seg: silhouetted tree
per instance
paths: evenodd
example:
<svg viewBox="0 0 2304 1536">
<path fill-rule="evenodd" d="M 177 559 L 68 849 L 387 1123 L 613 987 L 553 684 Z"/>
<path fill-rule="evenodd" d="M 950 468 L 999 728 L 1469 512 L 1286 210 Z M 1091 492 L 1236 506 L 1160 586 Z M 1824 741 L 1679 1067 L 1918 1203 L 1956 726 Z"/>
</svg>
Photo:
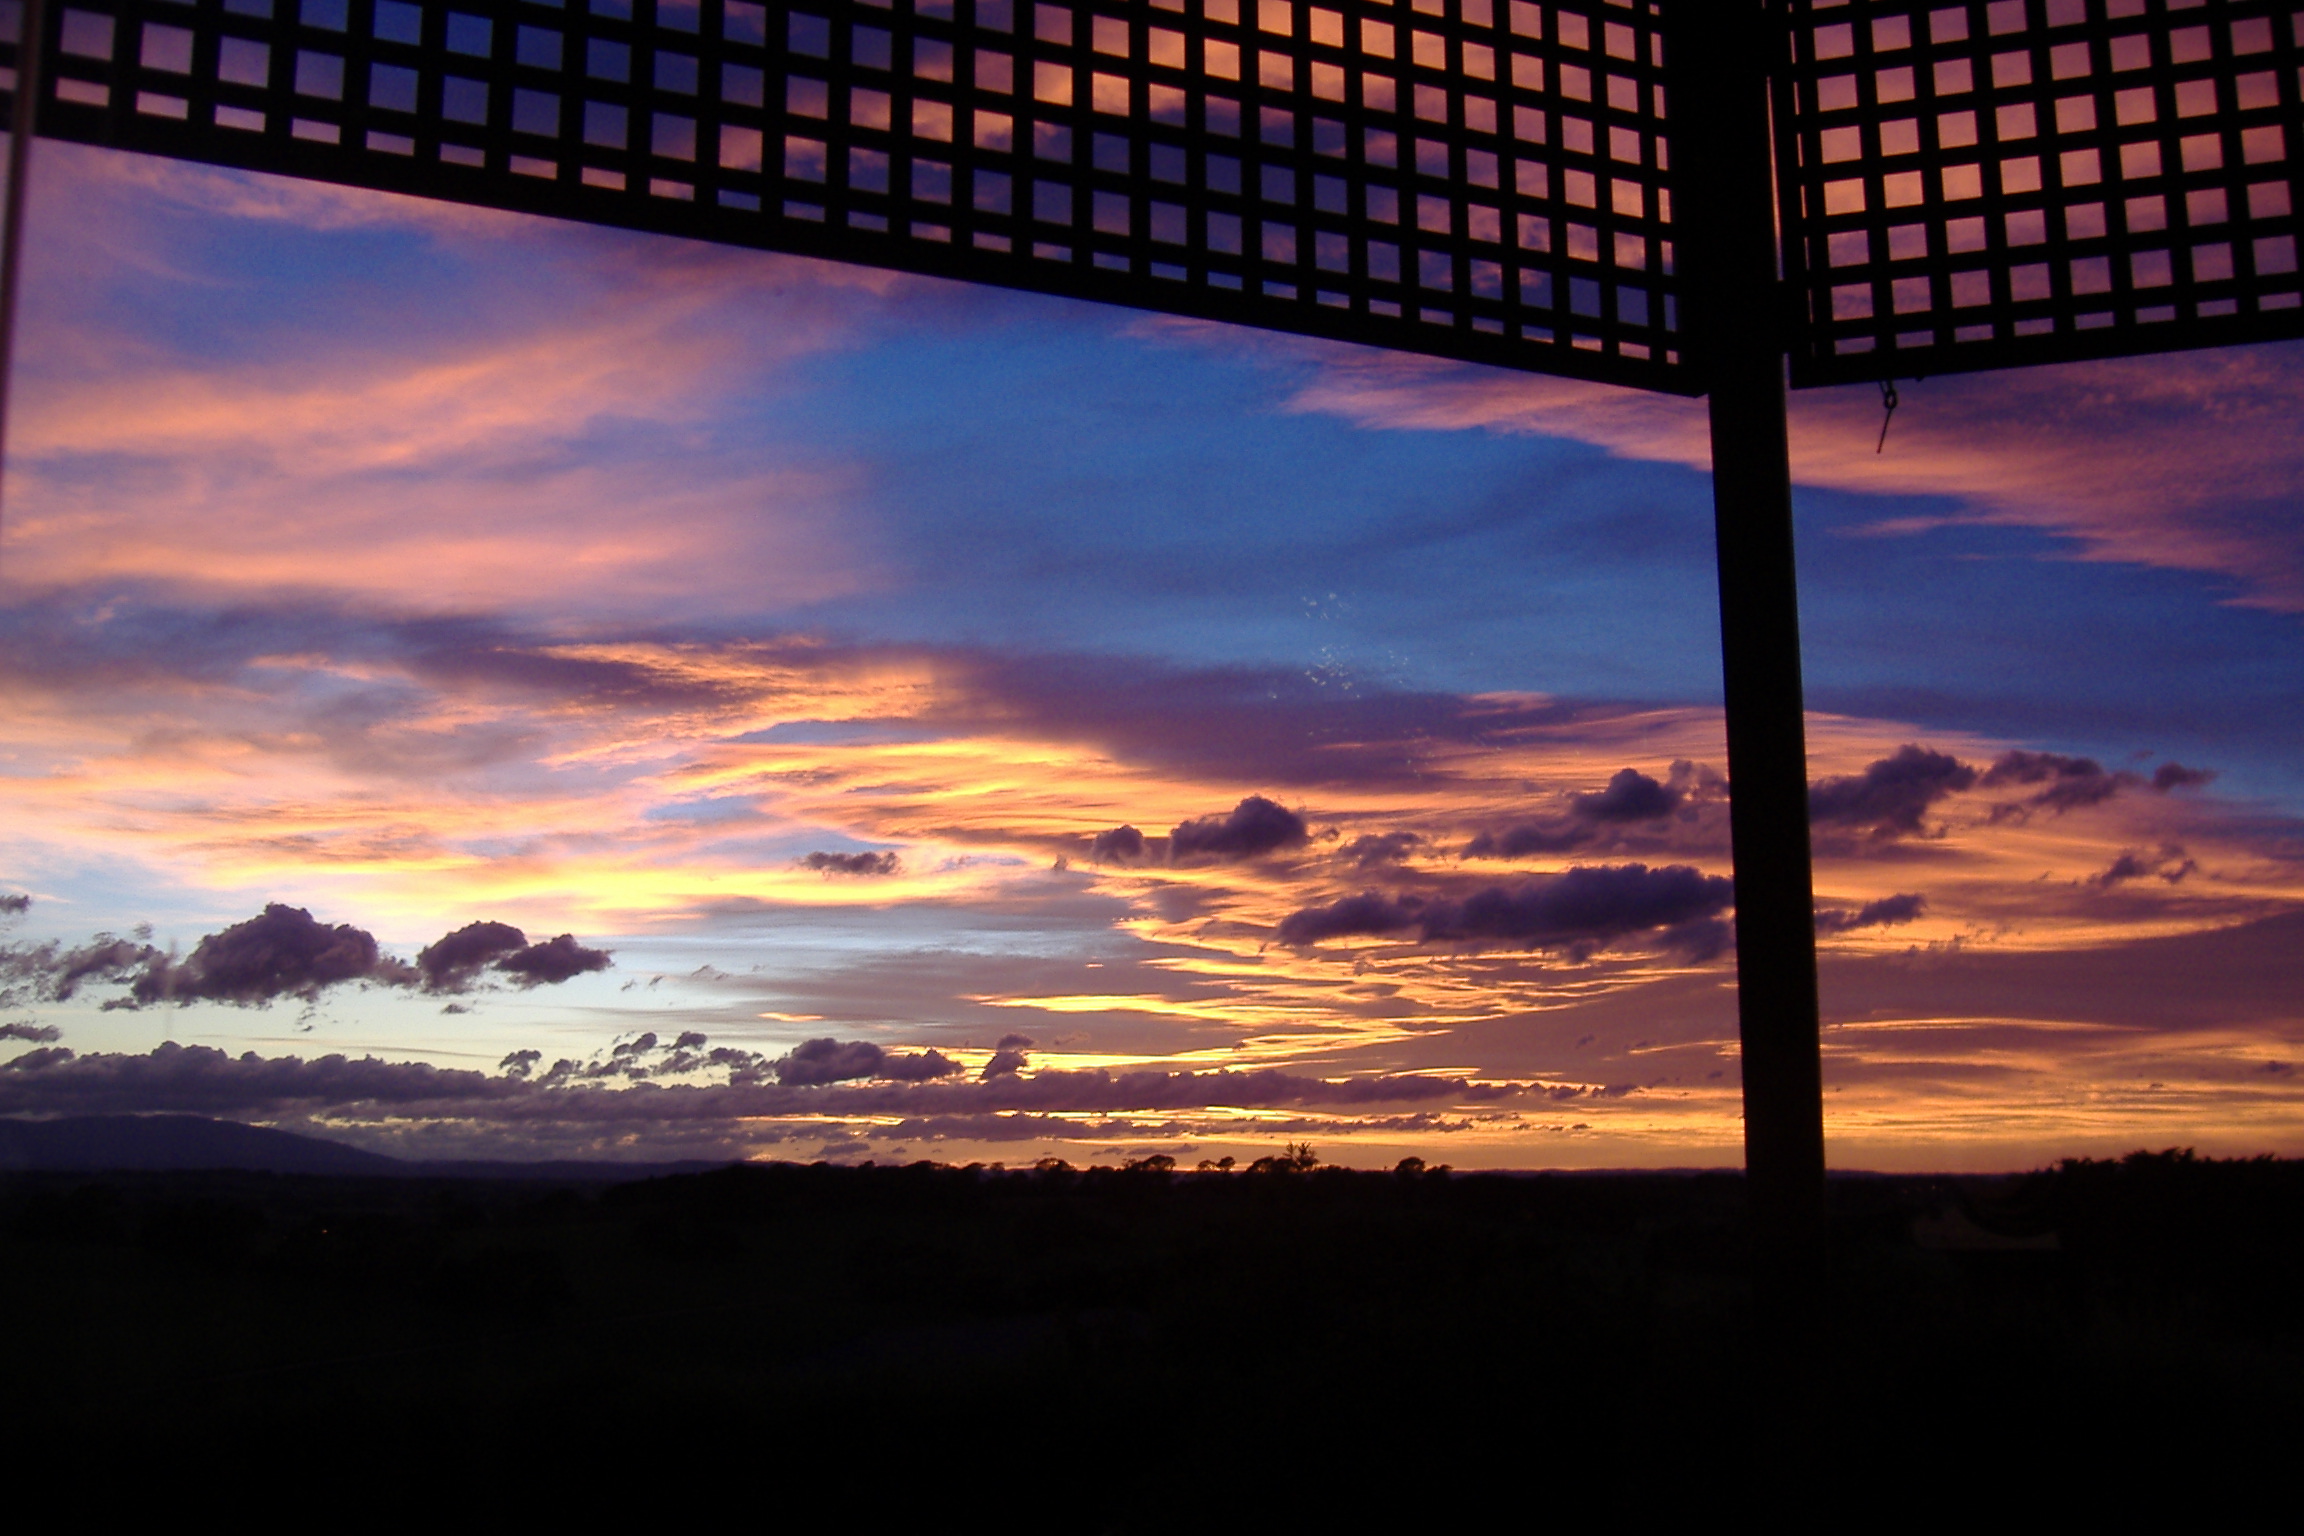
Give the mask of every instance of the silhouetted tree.
<svg viewBox="0 0 2304 1536">
<path fill-rule="evenodd" d="M 1308 1143 L 1289 1143 L 1282 1153 L 1257 1159 L 1250 1165 L 1249 1172 L 1292 1176 L 1309 1173 L 1319 1165 L 1317 1154 Z"/>
</svg>

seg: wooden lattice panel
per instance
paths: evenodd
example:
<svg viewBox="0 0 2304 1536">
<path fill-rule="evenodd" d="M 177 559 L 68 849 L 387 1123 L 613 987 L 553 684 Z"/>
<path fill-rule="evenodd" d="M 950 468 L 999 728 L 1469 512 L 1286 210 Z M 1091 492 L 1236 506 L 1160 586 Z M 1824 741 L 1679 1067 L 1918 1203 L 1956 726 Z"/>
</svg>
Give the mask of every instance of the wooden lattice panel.
<svg viewBox="0 0 2304 1536">
<path fill-rule="evenodd" d="M 1787 265 L 1803 306 L 1792 350 L 1794 382 L 1811 385 L 2304 336 L 2297 257 L 2304 2 L 2261 0 L 1971 0 L 1934 6 L 1897 0 L 1793 0 L 1793 69 L 1778 91 L 1779 171 Z"/>
<path fill-rule="evenodd" d="M 1655 0 L 1333 0 L 1094 0 L 1068 6 L 1021 0 L 820 0 L 784 5 L 712 0 L 75 0 L 51 5 L 45 134 L 167 155 L 840 259 L 1653 388 L 1696 391 L 1679 355 L 1662 50 Z"/>
</svg>

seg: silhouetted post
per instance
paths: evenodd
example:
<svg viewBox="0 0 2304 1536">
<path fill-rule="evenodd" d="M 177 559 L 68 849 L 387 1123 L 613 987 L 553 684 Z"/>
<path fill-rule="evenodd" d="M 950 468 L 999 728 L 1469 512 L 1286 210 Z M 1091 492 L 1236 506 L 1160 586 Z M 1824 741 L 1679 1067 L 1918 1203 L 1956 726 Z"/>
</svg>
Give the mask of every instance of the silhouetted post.
<svg viewBox="0 0 2304 1536">
<path fill-rule="evenodd" d="M 16 311 L 21 264 L 22 230 L 30 155 L 43 76 L 45 0 L 27 0 L 21 9 L 17 41 L 17 64 L 5 199 L 0 205 L 0 494 L 4 494 L 6 433 Z"/>
<path fill-rule="evenodd" d="M 1753 1235 L 1755 1300 L 1772 1343 L 1793 1346 L 1813 1335 L 1823 1298 L 1823 1137 L 1803 708 L 1786 418 L 1782 299 L 1776 266 L 1768 75 L 1787 55 L 1781 12 L 1759 0 L 1681 0 L 1674 69 L 1677 214 L 1692 281 L 1691 322 L 1709 389 L 1733 848 L 1747 1178 Z"/>
</svg>

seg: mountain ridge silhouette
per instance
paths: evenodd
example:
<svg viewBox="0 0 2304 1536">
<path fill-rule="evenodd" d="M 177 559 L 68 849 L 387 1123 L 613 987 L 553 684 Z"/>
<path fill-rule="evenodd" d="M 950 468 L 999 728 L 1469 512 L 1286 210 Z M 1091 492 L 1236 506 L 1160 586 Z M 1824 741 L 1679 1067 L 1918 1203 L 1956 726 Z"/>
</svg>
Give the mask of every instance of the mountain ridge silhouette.
<svg viewBox="0 0 2304 1536">
<path fill-rule="evenodd" d="M 718 1168 L 721 1161 L 697 1160 L 638 1163 L 578 1160 L 521 1162 L 472 1159 L 431 1161 L 402 1159 L 295 1132 L 187 1114 L 156 1113 L 72 1116 L 47 1119 L 0 1117 L 0 1172 L 190 1172 L 221 1171 L 388 1178 L 540 1178 L 617 1182 Z"/>
</svg>

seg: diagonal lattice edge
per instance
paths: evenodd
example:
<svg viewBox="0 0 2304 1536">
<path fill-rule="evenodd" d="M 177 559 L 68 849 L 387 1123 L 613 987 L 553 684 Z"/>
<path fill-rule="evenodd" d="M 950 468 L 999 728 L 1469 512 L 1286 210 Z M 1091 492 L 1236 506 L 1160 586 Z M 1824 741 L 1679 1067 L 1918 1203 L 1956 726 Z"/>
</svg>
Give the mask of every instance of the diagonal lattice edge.
<svg viewBox="0 0 2304 1536">
<path fill-rule="evenodd" d="M 48 134 L 211 163 L 886 267 L 1684 395 L 1705 387 L 1678 344 L 1666 60 L 1671 14 L 1656 0 L 1245 0 L 1089 0 L 1079 7 L 998 0 L 796 0 L 582 0 L 584 15 L 538 0 L 51 0 Z M 1792 382 L 1807 386 L 2304 337 L 2295 267 L 2304 12 L 2281 0 L 1783 0 L 1790 64 L 1777 82 L 1778 160 Z"/>
<path fill-rule="evenodd" d="M 1679 347 L 1657 1 L 1335 0 L 1321 6 L 1242 0 L 1100 0 L 1078 7 L 990 0 L 756 6 L 741 0 L 593 0 L 585 13 L 519 0 L 271 0 L 81 0 L 54 6 L 44 134 L 179 158 L 828 258 L 1674 393 L 1698 392 Z"/>
</svg>

